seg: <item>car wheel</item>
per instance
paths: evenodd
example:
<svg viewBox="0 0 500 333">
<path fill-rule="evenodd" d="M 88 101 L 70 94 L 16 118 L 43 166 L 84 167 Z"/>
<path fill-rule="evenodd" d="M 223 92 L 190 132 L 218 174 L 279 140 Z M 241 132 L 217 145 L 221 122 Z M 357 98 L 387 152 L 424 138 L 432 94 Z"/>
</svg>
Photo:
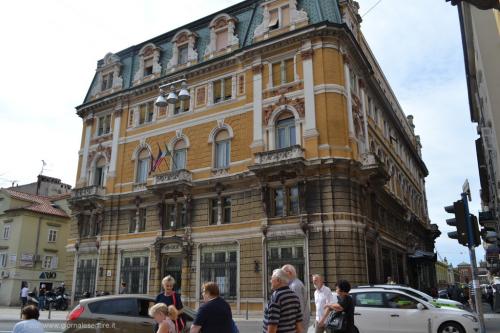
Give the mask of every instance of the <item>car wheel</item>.
<svg viewBox="0 0 500 333">
<path fill-rule="evenodd" d="M 454 322 L 445 322 L 439 327 L 438 332 L 439 333 L 465 333 L 465 331 L 462 326 L 458 323 Z"/>
</svg>

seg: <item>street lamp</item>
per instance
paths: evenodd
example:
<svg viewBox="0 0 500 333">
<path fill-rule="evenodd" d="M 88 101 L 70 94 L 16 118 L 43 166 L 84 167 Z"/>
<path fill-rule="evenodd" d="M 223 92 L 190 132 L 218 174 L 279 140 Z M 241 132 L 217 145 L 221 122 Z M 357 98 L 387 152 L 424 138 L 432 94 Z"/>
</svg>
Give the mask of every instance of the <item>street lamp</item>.
<svg viewBox="0 0 500 333">
<path fill-rule="evenodd" d="M 189 92 L 187 88 L 187 84 L 185 78 L 180 80 L 176 81 L 166 84 L 159 86 L 160 93 L 155 102 L 156 107 L 165 107 L 169 104 L 176 104 L 179 100 L 184 101 L 189 100 L 190 96 Z M 166 97 L 165 96 L 166 94 L 164 88 L 170 86 L 170 91 Z M 181 83 L 180 89 L 177 93 L 176 84 Z"/>
</svg>

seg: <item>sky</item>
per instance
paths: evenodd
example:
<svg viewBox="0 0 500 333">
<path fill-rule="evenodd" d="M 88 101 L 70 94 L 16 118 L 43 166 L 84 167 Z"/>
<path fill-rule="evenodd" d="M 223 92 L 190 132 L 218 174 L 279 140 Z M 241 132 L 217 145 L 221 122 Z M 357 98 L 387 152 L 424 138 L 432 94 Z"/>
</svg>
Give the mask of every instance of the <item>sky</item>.
<svg viewBox="0 0 500 333">
<path fill-rule="evenodd" d="M 171 1 L 147 0 L 140 2 L 129 0 L 88 0 L 84 1 L 36 0 L 3 1 L 0 5 L 0 42 L 2 46 L 0 57 L 0 187 L 8 187 L 13 181 L 21 184 L 35 181 L 42 168 L 42 159 L 47 163 L 43 174 L 60 178 L 65 182 L 74 185 L 82 130 L 82 121 L 75 113 L 75 106 L 81 104 L 94 75 L 97 62 L 108 52 L 116 52 L 239 2 L 234 0 L 184 0 L 181 7 Z M 363 17 L 362 30 L 405 113 L 414 115 L 417 134 L 421 136 L 424 160 L 430 173 L 426 180 L 429 212 L 431 221 L 438 224 L 442 233 L 436 244 L 438 255 L 456 264 L 468 260 L 468 250 L 446 236 L 449 229 L 444 220 L 450 217 L 442 208 L 458 199 L 465 178 L 470 181 L 472 193 L 471 212 L 479 211 L 479 183 L 474 141 L 477 136 L 475 126 L 470 120 L 457 10 L 444 0 L 423 0 L 415 1 L 381 0 L 360 0 L 360 13 Z M 482 248 L 477 249 L 478 258 L 485 257 Z"/>
</svg>

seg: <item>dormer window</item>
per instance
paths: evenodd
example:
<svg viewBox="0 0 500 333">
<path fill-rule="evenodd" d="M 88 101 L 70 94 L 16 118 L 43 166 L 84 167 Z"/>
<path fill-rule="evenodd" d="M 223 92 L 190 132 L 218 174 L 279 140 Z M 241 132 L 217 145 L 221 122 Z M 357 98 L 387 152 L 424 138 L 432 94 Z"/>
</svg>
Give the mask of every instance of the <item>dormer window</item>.
<svg viewBox="0 0 500 333">
<path fill-rule="evenodd" d="M 254 38 L 260 39 L 269 37 L 269 32 L 282 29 L 289 27 L 289 30 L 291 30 L 307 25 L 308 21 L 307 13 L 303 10 L 297 9 L 297 0 L 273 0 L 264 2 L 261 6 L 264 6 L 262 23 L 255 29 Z"/>
<path fill-rule="evenodd" d="M 177 66 L 188 66 L 193 64 L 197 62 L 198 58 L 198 54 L 195 49 L 195 45 L 197 36 L 196 34 L 186 29 L 180 31 L 173 37 L 172 42 L 172 56 L 168 63 L 167 68 L 171 72 L 175 70 Z"/>
<path fill-rule="evenodd" d="M 187 63 L 188 61 L 188 46 L 189 45 L 185 44 L 181 46 L 179 46 L 178 51 L 179 52 L 178 57 L 178 65 L 183 65 Z"/>
<path fill-rule="evenodd" d="M 161 73 L 160 55 L 161 49 L 150 42 L 142 47 L 138 54 L 138 58 L 139 65 L 137 70 L 134 76 L 134 84 L 139 84 L 152 79 L 159 77 Z"/>
<path fill-rule="evenodd" d="M 102 82 L 101 91 L 104 91 L 112 88 L 113 86 L 113 73 L 107 73 L 102 75 Z"/>
<path fill-rule="evenodd" d="M 153 74 L 153 59 L 151 58 L 144 61 L 144 77 L 146 77 Z"/>
<path fill-rule="evenodd" d="M 235 18 L 227 14 L 220 14 L 213 19 L 210 24 L 210 41 L 206 47 L 204 55 L 205 57 L 210 58 L 216 55 L 220 54 L 224 52 L 229 52 L 239 47 L 239 39 L 235 34 L 236 22 L 237 22 Z"/>
</svg>

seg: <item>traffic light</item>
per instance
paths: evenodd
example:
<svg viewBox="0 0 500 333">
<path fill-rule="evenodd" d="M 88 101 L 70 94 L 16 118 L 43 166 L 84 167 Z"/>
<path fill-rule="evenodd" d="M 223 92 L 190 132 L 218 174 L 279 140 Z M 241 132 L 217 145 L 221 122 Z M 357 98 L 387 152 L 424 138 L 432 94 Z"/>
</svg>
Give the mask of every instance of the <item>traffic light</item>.
<svg viewBox="0 0 500 333">
<path fill-rule="evenodd" d="M 458 200 L 449 206 L 445 207 L 445 211 L 451 214 L 455 214 L 455 218 L 447 219 L 446 222 L 448 225 L 456 227 L 457 231 L 448 232 L 448 237 L 453 239 L 457 239 L 460 245 L 467 246 L 467 229 L 465 208 L 464 204 L 462 200 Z"/>
<path fill-rule="evenodd" d="M 492 244 L 500 244 L 500 239 L 498 234 L 496 231 L 496 220 L 494 217 L 493 212 L 489 211 L 484 212 L 479 212 L 479 223 L 482 228 L 480 232 L 482 238 L 485 243 Z"/>
<path fill-rule="evenodd" d="M 472 238 L 474 242 L 473 246 L 476 247 L 480 245 L 481 245 L 481 236 L 478 225 L 478 220 L 476 216 L 471 214 L 470 213 L 471 222 L 471 226 L 472 230 L 473 238 Z"/>
</svg>

